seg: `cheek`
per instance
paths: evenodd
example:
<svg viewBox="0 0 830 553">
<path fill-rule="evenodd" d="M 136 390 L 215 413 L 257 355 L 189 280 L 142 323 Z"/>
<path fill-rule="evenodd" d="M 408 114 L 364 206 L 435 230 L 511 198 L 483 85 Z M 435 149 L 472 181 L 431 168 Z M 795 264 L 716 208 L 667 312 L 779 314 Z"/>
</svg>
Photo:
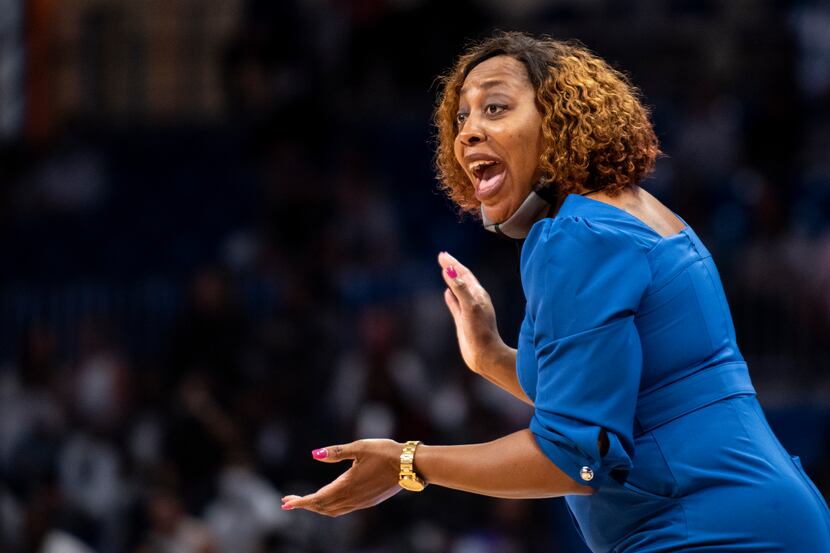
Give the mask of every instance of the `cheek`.
<svg viewBox="0 0 830 553">
<path fill-rule="evenodd" d="M 538 166 L 540 150 L 539 149 L 539 132 L 533 129 L 524 129 L 520 132 L 512 136 L 515 146 L 515 150 L 519 156 L 519 164 L 522 174 L 530 174 L 534 172 Z"/>
<path fill-rule="evenodd" d="M 462 159 L 462 145 L 458 137 L 456 137 L 453 144 L 454 154 L 456 160 L 463 168 Z"/>
<path fill-rule="evenodd" d="M 522 139 L 524 146 L 522 152 L 526 163 L 533 172 L 538 168 L 540 158 L 542 151 L 543 137 L 541 127 L 541 121 L 537 118 L 533 118 L 523 130 L 522 135 Z"/>
</svg>

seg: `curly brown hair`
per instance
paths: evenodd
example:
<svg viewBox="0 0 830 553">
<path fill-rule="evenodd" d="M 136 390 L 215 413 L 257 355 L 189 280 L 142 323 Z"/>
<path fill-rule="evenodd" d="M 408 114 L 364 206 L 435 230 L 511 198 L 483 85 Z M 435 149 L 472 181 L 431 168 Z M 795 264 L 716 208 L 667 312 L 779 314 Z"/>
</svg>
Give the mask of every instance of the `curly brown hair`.
<svg viewBox="0 0 830 553">
<path fill-rule="evenodd" d="M 459 91 L 470 71 L 481 62 L 499 55 L 507 55 L 523 63 L 536 93 L 537 106 L 543 116 L 542 130 L 544 145 L 539 164 L 544 180 L 557 188 L 560 199 L 569 194 L 601 189 L 615 196 L 625 187 L 635 185 L 654 168 L 659 149 L 648 111 L 639 100 L 639 92 L 624 75 L 575 41 L 559 41 L 547 36 L 536 37 L 520 32 L 500 32 L 467 48 L 447 74 L 440 78 L 441 90 L 434 117 L 437 134 L 436 166 L 442 189 L 462 211 L 478 212 L 480 204 L 474 195 L 474 188 L 454 156 L 454 142 L 458 131 L 456 116 L 459 104 Z"/>
</svg>

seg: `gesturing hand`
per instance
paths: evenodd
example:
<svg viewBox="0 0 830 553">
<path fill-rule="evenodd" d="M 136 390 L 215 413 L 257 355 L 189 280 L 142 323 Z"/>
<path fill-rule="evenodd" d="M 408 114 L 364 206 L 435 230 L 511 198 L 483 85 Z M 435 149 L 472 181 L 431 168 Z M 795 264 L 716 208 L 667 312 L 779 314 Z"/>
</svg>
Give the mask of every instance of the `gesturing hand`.
<svg viewBox="0 0 830 553">
<path fill-rule="evenodd" d="M 346 460 L 352 460 L 352 466 L 332 482 L 313 493 L 305 496 L 289 495 L 284 497 L 282 508 L 288 510 L 299 508 L 334 517 L 376 505 L 391 497 L 401 490 L 398 484 L 400 457 L 403 445 L 391 440 L 383 439 L 368 439 L 353 442 L 349 444 L 332 446 L 315 450 L 312 454 L 315 459 L 323 462 L 334 463 Z"/>
<path fill-rule="evenodd" d="M 444 280 L 448 287 L 444 293 L 444 298 L 455 323 L 461 354 L 468 367 L 474 372 L 482 374 L 485 368 L 485 360 L 494 349 L 505 347 L 497 329 L 495 311 L 489 295 L 476 278 L 472 272 L 451 255 L 446 252 L 441 252 L 438 257 L 438 262 L 441 267 Z"/>
</svg>

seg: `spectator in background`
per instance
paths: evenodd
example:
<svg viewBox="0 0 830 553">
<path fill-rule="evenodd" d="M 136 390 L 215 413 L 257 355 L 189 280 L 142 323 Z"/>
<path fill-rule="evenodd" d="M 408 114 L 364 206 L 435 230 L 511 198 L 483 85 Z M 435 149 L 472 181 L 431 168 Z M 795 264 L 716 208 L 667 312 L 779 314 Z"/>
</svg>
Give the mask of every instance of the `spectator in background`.
<svg viewBox="0 0 830 553">
<path fill-rule="evenodd" d="M 196 272 L 191 285 L 189 303 L 171 333 L 169 367 L 167 376 L 169 385 L 178 386 L 189 374 L 198 374 L 223 401 L 229 400 L 223 394 L 238 385 L 239 369 L 243 364 L 243 353 L 250 331 L 247 318 L 237 302 L 227 274 L 218 268 L 206 267 Z"/>
<path fill-rule="evenodd" d="M 202 522 L 194 517 L 187 514 L 181 500 L 174 490 L 168 486 L 160 486 L 151 491 L 146 506 L 150 527 L 144 543 L 139 549 L 138 553 L 217 553 L 219 549 L 216 540 L 207 526 Z"/>
</svg>

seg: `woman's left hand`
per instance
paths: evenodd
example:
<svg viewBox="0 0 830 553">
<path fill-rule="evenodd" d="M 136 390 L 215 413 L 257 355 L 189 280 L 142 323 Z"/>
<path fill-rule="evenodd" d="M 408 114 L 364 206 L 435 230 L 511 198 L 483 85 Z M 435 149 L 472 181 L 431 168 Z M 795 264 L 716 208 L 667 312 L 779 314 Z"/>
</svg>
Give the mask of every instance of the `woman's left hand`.
<svg viewBox="0 0 830 553">
<path fill-rule="evenodd" d="M 376 505 L 393 496 L 402 489 L 398 484 L 400 465 L 400 456 L 403 445 L 392 440 L 382 439 L 367 439 L 353 442 L 349 444 L 332 446 L 313 451 L 312 456 L 317 460 L 329 463 L 335 463 L 345 460 L 352 460 L 352 466 L 336 479 L 316 492 L 305 496 L 288 495 L 283 498 L 283 509 L 288 510 L 299 508 L 334 517 Z"/>
</svg>

